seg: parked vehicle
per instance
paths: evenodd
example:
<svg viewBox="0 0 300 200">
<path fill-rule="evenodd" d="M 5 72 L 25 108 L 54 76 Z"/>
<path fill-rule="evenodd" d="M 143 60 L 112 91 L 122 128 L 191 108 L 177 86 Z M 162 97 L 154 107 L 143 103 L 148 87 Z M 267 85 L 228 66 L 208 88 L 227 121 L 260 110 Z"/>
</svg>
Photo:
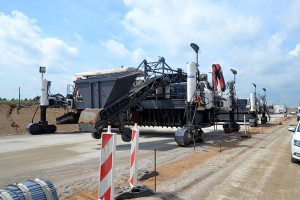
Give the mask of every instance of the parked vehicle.
<svg viewBox="0 0 300 200">
<path fill-rule="evenodd" d="M 298 122 L 298 126 L 297 124 L 296 128 L 289 128 L 288 130 L 292 132 L 291 149 L 291 162 L 293 163 L 297 163 L 300 159 L 300 126 Z"/>
<path fill-rule="evenodd" d="M 298 121 L 300 120 L 300 106 L 299 106 L 296 114 L 297 118 L 297 122 Z"/>
</svg>

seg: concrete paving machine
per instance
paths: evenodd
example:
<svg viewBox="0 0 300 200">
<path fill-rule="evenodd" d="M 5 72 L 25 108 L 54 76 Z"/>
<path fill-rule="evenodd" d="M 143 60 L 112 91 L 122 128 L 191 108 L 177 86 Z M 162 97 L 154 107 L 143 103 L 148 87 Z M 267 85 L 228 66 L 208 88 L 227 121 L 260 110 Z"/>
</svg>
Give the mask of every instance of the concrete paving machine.
<svg viewBox="0 0 300 200">
<path fill-rule="evenodd" d="M 229 90 L 228 94 L 223 94 L 226 88 L 226 87 L 221 67 L 219 64 L 212 64 L 213 80 L 212 88 L 207 80 L 207 75 L 201 75 L 199 78 L 198 59 L 198 53 L 199 47 L 195 44 L 191 43 L 191 47 L 195 50 L 197 57 L 197 63 L 188 63 L 187 68 L 187 92 L 186 107 L 185 111 L 186 115 L 186 124 L 175 132 L 175 140 L 179 146 L 187 146 L 193 142 L 197 142 L 202 141 L 202 128 L 213 125 L 218 122 L 218 115 L 222 114 L 222 119 L 224 123 L 223 128 L 226 133 L 240 130 L 240 127 L 236 120 L 235 116 L 238 110 L 237 109 L 239 105 L 236 97 L 235 96 L 235 81 L 231 81 L 227 83 L 228 89 Z M 221 91 L 219 92 L 217 88 L 219 81 Z"/>
<path fill-rule="evenodd" d="M 48 88 L 44 88 L 45 94 L 42 91 L 41 104 L 42 116 L 39 123 L 33 123 L 28 125 L 28 131 L 32 133 L 55 132 L 56 128 L 51 125 L 49 126 L 46 120 L 46 108 L 52 105 L 57 105 L 66 106 L 69 112 L 55 119 L 57 124 L 74 123 L 78 123 L 81 131 L 91 132 L 93 138 L 100 139 L 104 128 L 109 125 L 114 128 L 118 128 L 123 140 L 129 142 L 131 139 L 131 130 L 124 126 L 136 123 L 141 126 L 150 126 L 173 127 L 179 128 L 175 133 L 175 140 L 179 146 L 187 146 L 192 143 L 202 141 L 202 128 L 209 127 L 222 122 L 224 131 L 229 132 L 237 131 L 240 129 L 238 121 L 242 121 L 245 114 L 249 113 L 249 108 L 247 108 L 247 99 L 240 99 L 236 98 L 235 89 L 235 75 L 238 73 L 233 69 L 234 81 L 227 82 L 228 93 L 224 94 L 226 87 L 221 66 L 218 64 L 212 64 L 213 80 L 211 85 L 207 79 L 207 74 L 200 74 L 198 62 L 198 53 L 199 47 L 192 42 L 191 47 L 195 50 L 196 54 L 197 62 L 187 63 L 187 74 L 181 69 L 174 70 L 166 63 L 164 58 L 161 56 L 157 62 L 148 62 L 145 60 L 136 68 L 124 68 L 113 70 L 107 70 L 99 72 L 83 73 L 76 74 L 78 77 L 72 92 L 65 97 L 58 98 L 49 96 L 48 92 Z M 49 85 L 49 83 L 46 79 L 44 84 Z M 217 90 L 219 84 L 220 86 L 220 91 Z M 45 103 L 46 99 L 50 101 Z"/>
<path fill-rule="evenodd" d="M 87 131 L 92 133 L 93 138 L 97 139 L 101 138 L 101 133 L 109 124 L 113 127 L 118 128 L 124 141 L 130 141 L 131 137 L 130 129 L 125 128 L 126 125 L 132 125 L 135 123 L 142 126 L 182 127 L 175 132 L 175 139 L 179 146 L 187 146 L 193 141 L 202 142 L 202 128 L 211 126 L 218 122 L 218 115 L 222 116 L 219 121 L 224 121 L 224 132 L 239 131 L 239 126 L 236 122 L 238 111 L 246 112 L 238 107 L 245 107 L 235 96 L 234 81 L 228 82 L 229 94 L 223 94 L 226 88 L 220 64 L 212 65 L 214 74 L 214 82 L 211 86 L 207 79 L 207 74 L 200 75 L 198 68 L 198 46 L 192 43 L 191 45 L 196 52 L 197 58 L 197 63 L 188 63 L 187 68 L 187 74 L 180 69 L 174 70 L 166 63 L 162 56 L 157 62 L 148 62 L 145 60 L 135 69 L 123 68 L 123 69 L 89 73 L 82 73 L 76 74 L 82 77 L 75 81 L 75 88 L 73 94 L 66 96 L 70 109 L 76 110 L 57 118 L 57 124 L 68 123 L 79 123 L 81 131 Z M 218 82 L 220 83 L 221 91 L 217 90 Z"/>
</svg>

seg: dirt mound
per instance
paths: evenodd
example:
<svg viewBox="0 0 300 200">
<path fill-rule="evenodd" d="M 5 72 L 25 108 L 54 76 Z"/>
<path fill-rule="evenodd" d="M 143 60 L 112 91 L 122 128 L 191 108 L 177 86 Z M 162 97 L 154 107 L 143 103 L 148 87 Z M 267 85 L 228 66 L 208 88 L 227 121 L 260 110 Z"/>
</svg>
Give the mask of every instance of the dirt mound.
<svg viewBox="0 0 300 200">
<path fill-rule="evenodd" d="M 26 126 L 30 123 L 32 122 L 32 118 L 36 110 L 37 106 L 37 105 L 27 107 L 19 109 L 19 115 L 17 112 L 17 106 L 14 104 L 10 105 L 1 105 L 0 108 L 0 135 L 7 135 L 26 134 Z M 49 124 L 55 124 L 56 120 L 56 118 L 62 115 L 66 112 L 65 109 L 61 108 L 48 108 L 47 111 L 47 120 Z M 78 125 L 76 124 L 68 124 L 64 125 L 57 125 L 57 133 L 66 132 L 74 132 L 79 130 Z M 34 122 L 38 122 L 40 118 L 40 110 L 38 110 L 34 119 Z"/>
</svg>

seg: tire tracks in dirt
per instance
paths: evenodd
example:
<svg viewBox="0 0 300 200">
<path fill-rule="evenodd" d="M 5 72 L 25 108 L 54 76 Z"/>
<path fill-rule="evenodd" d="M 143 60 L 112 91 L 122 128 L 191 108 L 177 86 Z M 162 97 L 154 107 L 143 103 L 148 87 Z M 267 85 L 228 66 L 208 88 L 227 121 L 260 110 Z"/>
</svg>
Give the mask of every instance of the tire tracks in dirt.
<svg viewBox="0 0 300 200">
<path fill-rule="evenodd" d="M 224 152 L 210 159 L 209 161 L 195 167 L 194 169 L 184 172 L 183 175 L 177 178 L 170 181 L 165 182 L 161 188 L 161 192 L 171 191 L 179 196 L 173 197 L 171 199 L 177 199 L 184 196 L 184 199 L 206 199 L 204 198 L 212 199 L 216 199 L 215 194 L 211 192 L 213 188 L 216 188 L 232 175 L 232 174 L 238 166 L 242 166 L 251 156 L 255 154 L 259 154 L 262 150 L 261 145 L 266 146 L 265 148 L 275 143 L 280 143 L 280 137 L 277 137 L 279 131 L 287 127 L 285 126 L 280 127 L 276 126 L 267 131 L 267 133 L 263 134 L 256 134 L 252 139 L 244 141 L 236 148 L 231 149 Z M 162 193 L 158 198 L 165 198 Z M 214 196 L 213 198 L 210 198 L 211 193 Z M 270 176 L 267 172 L 265 176 Z M 224 198 L 224 196 L 220 196 L 220 198 Z M 280 155 L 277 156 L 277 160 Z M 249 165 L 248 168 L 252 166 Z"/>
</svg>

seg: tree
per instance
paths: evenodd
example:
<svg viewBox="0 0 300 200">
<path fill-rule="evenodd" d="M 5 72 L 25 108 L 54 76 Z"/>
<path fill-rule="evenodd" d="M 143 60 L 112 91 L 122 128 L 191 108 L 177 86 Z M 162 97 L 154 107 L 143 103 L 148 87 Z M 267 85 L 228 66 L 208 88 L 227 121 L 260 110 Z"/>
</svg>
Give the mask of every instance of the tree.
<svg viewBox="0 0 300 200">
<path fill-rule="evenodd" d="M 5 98 L 1 98 L 0 96 L 0 101 L 7 101 L 7 99 Z"/>
<path fill-rule="evenodd" d="M 40 96 L 37 96 L 33 98 L 33 101 L 39 101 L 40 100 Z"/>
</svg>

